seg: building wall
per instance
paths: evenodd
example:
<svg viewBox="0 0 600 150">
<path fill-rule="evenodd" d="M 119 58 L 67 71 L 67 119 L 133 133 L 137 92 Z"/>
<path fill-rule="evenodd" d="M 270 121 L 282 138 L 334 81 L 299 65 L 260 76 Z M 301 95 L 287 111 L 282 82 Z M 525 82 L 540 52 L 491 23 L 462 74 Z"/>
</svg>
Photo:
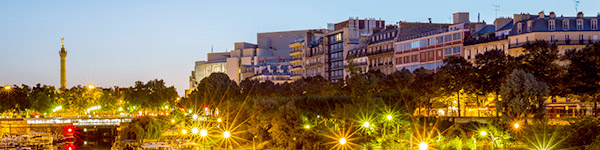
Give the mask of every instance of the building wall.
<svg viewBox="0 0 600 150">
<path fill-rule="evenodd" d="M 466 60 L 474 64 L 475 63 L 476 55 L 485 53 L 487 51 L 496 49 L 501 50 L 505 52 L 505 54 L 508 54 L 508 40 L 498 40 L 500 41 L 495 41 L 491 42 L 483 43 L 472 45 L 464 46 L 464 48 L 463 55 Z"/>
<path fill-rule="evenodd" d="M 397 42 L 395 44 L 396 48 L 395 55 L 395 69 L 398 70 L 405 68 L 412 71 L 422 67 L 435 72 L 443 63 L 443 59 L 452 56 L 462 56 L 464 36 L 468 36 L 470 31 L 467 29 L 462 29 L 458 30 L 429 35 L 409 40 Z M 440 37 L 443 42 L 439 41 Z"/>
</svg>

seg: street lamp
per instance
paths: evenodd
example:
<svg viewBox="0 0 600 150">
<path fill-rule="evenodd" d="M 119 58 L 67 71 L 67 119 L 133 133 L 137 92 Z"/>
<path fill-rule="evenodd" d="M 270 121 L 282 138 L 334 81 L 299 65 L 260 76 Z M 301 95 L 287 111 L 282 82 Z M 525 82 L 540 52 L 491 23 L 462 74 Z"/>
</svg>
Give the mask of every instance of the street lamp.
<svg viewBox="0 0 600 150">
<path fill-rule="evenodd" d="M 193 114 L 192 118 L 195 120 L 199 117 L 198 116 L 197 114 Z"/>
<path fill-rule="evenodd" d="M 192 134 L 197 134 L 199 131 L 199 129 L 197 128 L 193 128 L 192 130 Z"/>
<path fill-rule="evenodd" d="M 12 87 L 9 85 L 5 85 L 4 88 L 4 90 L 10 90 Z"/>
<path fill-rule="evenodd" d="M 307 124 L 307 125 L 304 126 L 305 129 L 310 129 L 311 127 L 311 126 Z"/>
<path fill-rule="evenodd" d="M 200 132 L 200 136 L 205 137 L 209 134 L 208 133 L 206 129 L 202 129 Z"/>
<path fill-rule="evenodd" d="M 487 134 L 487 132 L 485 131 L 480 131 L 480 135 L 482 136 L 486 136 Z"/>
<path fill-rule="evenodd" d="M 225 138 L 229 138 L 231 135 L 229 134 L 232 134 L 228 131 L 225 131 L 223 134 L 224 139 Z"/>
<path fill-rule="evenodd" d="M 62 109 L 62 106 L 58 106 L 54 108 L 53 111 L 54 112 L 56 112 Z"/>
<path fill-rule="evenodd" d="M 517 123 L 516 123 L 513 125 L 515 129 L 517 129 L 521 126 Z"/>
<path fill-rule="evenodd" d="M 91 90 L 95 88 L 96 87 L 92 84 L 89 84 L 88 87 L 89 90 Z"/>
<path fill-rule="evenodd" d="M 363 123 L 363 127 L 368 128 L 369 128 L 370 124 L 368 121 L 366 121 Z"/>
<path fill-rule="evenodd" d="M 386 119 L 387 117 L 387 120 L 392 120 L 392 115 L 387 115 Z"/>
<path fill-rule="evenodd" d="M 419 149 L 422 150 L 427 150 L 428 148 L 428 144 L 426 142 L 423 142 L 419 143 Z"/>
<path fill-rule="evenodd" d="M 183 129 L 182 132 L 182 134 L 185 134 L 183 135 L 187 134 L 187 130 Z"/>
<path fill-rule="evenodd" d="M 347 140 L 346 142 L 346 138 L 341 138 L 339 141 L 340 144 L 342 145 L 346 144 Z"/>
</svg>

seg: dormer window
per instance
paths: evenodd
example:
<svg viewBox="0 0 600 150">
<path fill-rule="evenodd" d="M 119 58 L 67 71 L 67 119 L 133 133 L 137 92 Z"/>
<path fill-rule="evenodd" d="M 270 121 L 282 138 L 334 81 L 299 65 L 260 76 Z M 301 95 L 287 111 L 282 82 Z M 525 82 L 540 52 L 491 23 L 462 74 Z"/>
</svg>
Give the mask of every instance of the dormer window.
<svg viewBox="0 0 600 150">
<path fill-rule="evenodd" d="M 528 21 L 527 24 L 527 32 L 531 32 L 532 30 L 532 21 Z"/>
<path fill-rule="evenodd" d="M 562 21 L 563 30 L 568 30 L 569 28 L 569 21 L 570 20 L 566 19 Z"/>
<path fill-rule="evenodd" d="M 548 25 L 548 29 L 551 31 L 555 30 L 555 20 L 549 20 Z"/>
<path fill-rule="evenodd" d="M 583 19 L 578 19 L 576 23 L 577 27 L 577 30 L 583 30 Z"/>
<path fill-rule="evenodd" d="M 597 30 L 598 28 L 598 20 L 596 19 L 592 19 L 591 22 L 591 29 L 593 30 Z"/>
<path fill-rule="evenodd" d="M 522 33 L 522 23 L 518 23 L 517 26 L 517 33 L 520 33 L 518 34 Z"/>
</svg>

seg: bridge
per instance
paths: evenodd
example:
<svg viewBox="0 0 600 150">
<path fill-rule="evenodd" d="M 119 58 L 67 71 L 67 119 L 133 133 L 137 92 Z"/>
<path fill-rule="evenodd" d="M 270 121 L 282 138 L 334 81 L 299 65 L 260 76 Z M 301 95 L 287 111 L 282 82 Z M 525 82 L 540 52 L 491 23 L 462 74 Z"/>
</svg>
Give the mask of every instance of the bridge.
<svg viewBox="0 0 600 150">
<path fill-rule="evenodd" d="M 125 126 L 132 121 L 132 118 L 124 117 L 114 117 L 82 118 L 69 118 L 58 117 L 54 118 L 6 118 L 0 119 L 0 135 L 5 133 L 14 134 L 19 134 L 28 133 L 32 131 L 44 132 L 51 133 L 61 132 L 65 126 L 73 126 L 84 129 L 89 128 L 93 129 L 98 128 L 117 128 L 117 130 L 123 126 Z"/>
</svg>

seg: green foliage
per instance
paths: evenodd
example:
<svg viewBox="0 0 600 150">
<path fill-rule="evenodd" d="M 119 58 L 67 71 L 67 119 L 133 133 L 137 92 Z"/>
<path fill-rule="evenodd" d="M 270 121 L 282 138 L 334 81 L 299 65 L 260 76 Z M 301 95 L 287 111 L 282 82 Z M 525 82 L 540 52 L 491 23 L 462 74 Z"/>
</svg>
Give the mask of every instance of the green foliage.
<svg viewBox="0 0 600 150">
<path fill-rule="evenodd" d="M 129 105 L 136 106 L 140 108 L 155 110 L 162 108 L 166 105 L 173 104 L 176 98 L 178 97 L 174 86 L 166 87 L 164 80 L 155 80 L 148 81 L 145 85 L 142 81 L 136 81 L 134 86 L 129 88 L 124 91 L 124 99 L 129 102 Z"/>
<path fill-rule="evenodd" d="M 573 121 L 567 126 L 562 130 L 561 135 L 571 135 L 566 138 L 565 143 L 568 147 L 584 147 L 585 145 L 589 145 L 594 143 L 597 138 L 598 140 L 600 133 L 600 121 L 596 118 L 580 118 Z"/>
<path fill-rule="evenodd" d="M 499 106 L 501 110 L 505 117 L 509 117 L 520 118 L 527 117 L 528 114 L 533 114 L 537 118 L 541 119 L 545 114 L 545 110 L 546 106 L 544 102 L 548 95 L 549 91 L 548 87 L 545 83 L 537 81 L 533 75 L 522 70 L 514 70 L 504 81 L 501 87 L 500 94 L 503 98 Z"/>
</svg>

